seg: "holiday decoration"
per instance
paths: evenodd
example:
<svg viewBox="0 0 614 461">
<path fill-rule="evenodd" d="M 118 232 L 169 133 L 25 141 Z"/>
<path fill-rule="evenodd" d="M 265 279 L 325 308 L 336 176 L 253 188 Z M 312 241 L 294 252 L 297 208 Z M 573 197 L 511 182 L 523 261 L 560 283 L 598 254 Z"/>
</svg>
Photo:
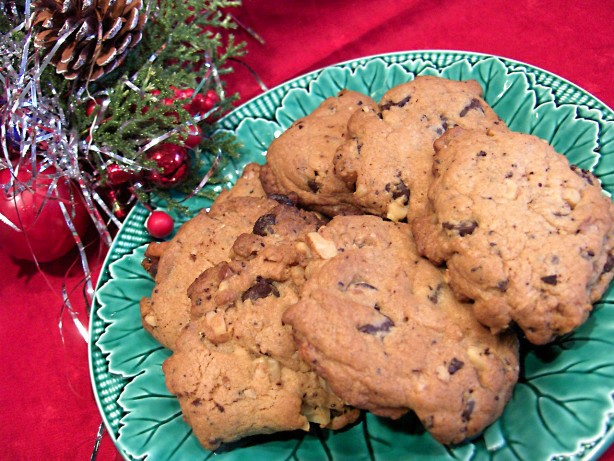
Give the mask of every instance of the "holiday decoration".
<svg viewBox="0 0 614 461">
<path fill-rule="evenodd" d="M 113 226 L 118 228 L 132 205 L 141 200 L 147 207 L 154 196 L 170 208 L 183 209 L 175 194 L 167 193 L 172 188 L 189 196 L 207 194 L 205 184 L 217 174 L 202 165 L 217 166 L 236 154 L 237 145 L 232 136 L 217 129 L 214 121 L 231 107 L 237 96 L 226 94 L 222 77 L 231 70 L 229 63 L 244 55 L 244 43 L 235 43 L 231 30 L 237 27 L 228 9 L 240 6 L 239 1 L 159 0 L 150 3 L 139 0 L 35 0 L 31 3 L 0 3 L 0 171 L 0 192 L 11 199 L 3 200 L 0 215 L 3 242 L 28 236 L 27 245 L 40 261 L 57 256 L 67 248 L 78 245 L 83 268 L 87 270 L 87 262 L 79 236 L 83 213 L 95 226 L 103 241 L 110 245 Z M 26 233 L 23 225 L 33 222 L 17 203 L 30 191 L 37 200 L 36 223 L 57 222 L 47 213 L 62 211 L 64 233 L 52 233 L 60 237 L 47 238 L 46 255 L 38 246 L 33 223 Z M 46 186 L 45 200 L 38 202 L 41 186 Z"/>
<path fill-rule="evenodd" d="M 168 236 L 173 232 L 174 222 L 170 215 L 162 211 L 153 211 L 147 219 L 145 223 L 145 226 L 150 235 L 155 238 L 162 239 Z"/>
<path fill-rule="evenodd" d="M 185 135 L 182 133 L 181 140 L 184 145 L 190 149 L 194 149 L 199 145 L 203 138 L 202 135 L 202 131 L 198 125 L 188 125 L 184 131 Z"/>
<path fill-rule="evenodd" d="M 129 170 L 127 170 L 115 163 L 114 163 L 107 166 L 107 177 L 109 184 L 113 187 L 117 187 L 133 181 L 135 178 L 135 173 Z"/>
<path fill-rule="evenodd" d="M 148 152 L 147 157 L 156 162 L 156 169 L 147 172 L 146 177 L 150 182 L 159 187 L 166 188 L 174 187 L 186 179 L 189 171 L 189 157 L 186 148 L 172 143 L 161 143 Z"/>
<path fill-rule="evenodd" d="M 56 71 L 67 79 L 72 80 L 78 78 L 94 81 L 118 67 L 124 59 L 129 49 L 137 45 L 141 39 L 143 27 L 147 20 L 141 0 L 126 1 L 100 0 L 78 0 L 74 1 L 52 0 L 35 0 L 33 3 L 34 13 L 32 22 L 37 31 L 34 38 L 35 45 L 47 52 L 59 45 L 50 62 L 56 67 Z"/>
<path fill-rule="evenodd" d="M 79 239 L 84 235 L 90 222 L 89 216 L 78 188 L 64 177 L 58 177 L 55 167 L 47 167 L 34 177 L 31 170 L 25 164 L 13 179 L 9 169 L 0 170 L 0 184 L 9 184 L 13 181 L 18 181 L 23 185 L 11 189 L 7 192 L 0 192 L 0 213 L 5 217 L 0 223 L 0 244 L 6 252 L 18 259 L 36 260 L 40 262 L 47 262 L 61 257 L 75 246 L 74 231 Z"/>
</svg>

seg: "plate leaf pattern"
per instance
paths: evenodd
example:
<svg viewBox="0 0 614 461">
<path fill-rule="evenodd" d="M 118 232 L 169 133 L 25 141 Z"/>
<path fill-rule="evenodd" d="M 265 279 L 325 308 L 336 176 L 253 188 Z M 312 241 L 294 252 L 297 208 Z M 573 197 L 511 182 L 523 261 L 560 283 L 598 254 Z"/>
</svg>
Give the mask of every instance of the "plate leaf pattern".
<svg viewBox="0 0 614 461">
<path fill-rule="evenodd" d="M 338 432 L 322 430 L 248 438 L 214 454 L 201 448 L 182 418 L 178 403 L 165 387 L 161 364 L 170 355 L 140 327 L 139 298 L 149 295 L 154 284 L 140 265 L 148 238 L 142 226 L 147 212 L 138 205 L 130 214 L 109 253 L 100 278 L 91 318 L 90 364 L 94 389 L 105 424 L 125 459 L 172 460 L 236 460 L 257 459 L 309 461 L 374 460 L 573 460 L 595 459 L 614 438 L 612 427 L 614 380 L 614 288 L 610 288 L 587 322 L 578 331 L 544 347 L 523 346 L 521 378 L 502 417 L 476 439 L 456 447 L 444 447 L 432 439 L 411 413 L 395 422 L 367 414 L 354 427 Z M 378 101 L 386 90 L 418 75 L 438 75 L 453 79 L 476 79 L 483 86 L 486 99 L 513 130 L 534 134 L 548 141 L 574 164 L 593 171 L 601 180 L 608 194 L 614 192 L 614 112 L 586 92 L 547 72 L 518 62 L 474 53 L 429 51 L 375 56 L 344 63 L 307 74 L 271 90 L 240 107 L 220 121 L 221 127 L 236 134 L 242 145 L 239 159 L 232 159 L 223 171 L 228 186 L 233 184 L 246 162 L 264 162 L 268 144 L 297 119 L 310 113 L 320 102 L 344 88 L 364 92 Z M 206 202 L 189 200 L 185 203 L 193 210 L 206 206 Z M 210 186 L 215 193 L 222 186 Z"/>
<path fill-rule="evenodd" d="M 108 354 L 109 370 L 113 373 L 128 377 L 136 375 L 144 369 L 159 364 L 158 354 L 165 353 L 165 349 L 142 328 L 139 307 L 139 303 L 142 297 L 150 294 L 154 286 L 153 281 L 142 267 L 140 263 L 144 256 L 145 246 L 141 246 L 132 253 L 109 267 L 112 282 L 105 285 L 97 291 L 97 299 L 102 300 L 99 315 L 109 323 L 106 334 L 99 339 L 98 345 L 103 352 Z"/>
</svg>

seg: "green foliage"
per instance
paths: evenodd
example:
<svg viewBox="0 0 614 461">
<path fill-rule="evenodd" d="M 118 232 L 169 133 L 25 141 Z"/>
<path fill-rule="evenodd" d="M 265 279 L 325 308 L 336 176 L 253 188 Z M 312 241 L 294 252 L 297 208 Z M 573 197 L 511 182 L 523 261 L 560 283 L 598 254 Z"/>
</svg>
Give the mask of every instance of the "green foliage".
<svg viewBox="0 0 614 461">
<path fill-rule="evenodd" d="M 190 99 L 177 99 L 171 87 L 196 89 L 201 95 L 212 89 L 219 95 L 223 95 L 212 116 L 198 122 L 203 135 L 203 142 L 194 152 L 194 172 L 201 170 L 203 161 L 221 149 L 225 155 L 236 156 L 237 145 L 234 140 L 216 133 L 215 119 L 230 109 L 238 95 L 225 95 L 222 77 L 232 71 L 230 59 L 245 55 L 245 43 L 236 43 L 231 32 L 237 27 L 231 15 L 226 12 L 228 8 L 240 6 L 241 2 L 225 0 L 211 1 L 185 0 L 177 3 L 172 0 L 160 0 L 149 11 L 141 42 L 129 52 L 124 61 L 117 69 L 95 82 L 89 82 L 79 91 L 70 91 L 71 122 L 83 140 L 91 136 L 91 144 L 127 160 L 125 168 L 154 167 L 147 159 L 143 149 L 150 141 L 171 135 L 164 141 L 180 143 L 181 127 L 196 122 L 183 107 Z M 88 149 L 86 162 L 96 165 L 103 183 L 105 179 L 105 164 L 111 161 Z M 102 114 L 98 115 L 98 109 L 88 116 L 86 112 L 87 103 L 96 100 Z M 188 191 L 201 180 L 194 175 L 179 190 Z M 146 198 L 141 191 L 140 199 Z"/>
</svg>

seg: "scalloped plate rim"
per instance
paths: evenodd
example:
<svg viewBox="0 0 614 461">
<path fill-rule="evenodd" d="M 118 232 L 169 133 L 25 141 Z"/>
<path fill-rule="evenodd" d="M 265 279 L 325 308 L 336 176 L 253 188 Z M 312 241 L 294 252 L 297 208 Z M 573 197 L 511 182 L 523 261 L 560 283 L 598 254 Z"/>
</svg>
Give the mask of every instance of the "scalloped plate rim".
<svg viewBox="0 0 614 461">
<path fill-rule="evenodd" d="M 511 64 L 521 66 L 535 72 L 547 75 L 570 86 L 576 91 L 586 94 L 608 111 L 614 118 L 614 111 L 602 100 L 572 81 L 551 72 L 538 66 L 503 56 L 480 52 L 449 49 L 417 49 L 373 54 L 349 59 L 332 64 L 320 67 L 285 81 L 251 98 L 235 108 L 218 121 L 220 129 L 232 131 L 224 125 L 244 107 L 250 105 L 258 105 L 258 101 L 264 99 L 270 94 L 284 87 L 289 89 L 297 88 L 296 83 L 304 79 L 312 79 L 329 68 L 338 67 L 349 67 L 354 72 L 355 67 L 359 67 L 374 59 L 384 60 L 389 57 L 398 56 L 406 60 L 421 59 L 420 54 L 444 55 L 458 55 L 459 60 L 466 59 L 472 56 L 484 59 L 492 58 L 501 60 L 507 68 Z M 98 298 L 98 290 L 109 281 L 110 277 L 105 272 L 109 272 L 109 266 L 132 254 L 145 244 L 138 244 L 120 256 L 115 255 L 124 233 L 122 227 L 116 235 L 104 259 L 95 288 L 88 326 L 88 360 L 90 379 L 96 403 L 107 433 L 124 459 L 129 460 L 123 448 L 119 444 L 117 435 L 111 430 L 108 416 L 104 410 L 102 402 L 96 386 L 97 380 L 93 357 L 93 348 L 98 347 L 96 343 L 98 338 L 93 338 L 94 323 L 101 304 Z M 614 441 L 614 424 L 604 428 L 602 437 L 585 452 L 584 459 L 597 459 Z M 131 221 L 139 211 L 139 204 L 129 211 L 124 222 Z M 129 381 L 134 377 L 120 377 Z M 585 103 L 574 105 L 588 107 Z"/>
<path fill-rule="evenodd" d="M 500 59 L 504 62 L 526 67 L 544 74 L 547 74 L 571 86 L 577 90 L 587 94 L 610 111 L 614 117 L 614 110 L 610 107 L 605 102 L 577 84 L 548 70 L 532 64 L 504 56 L 486 53 L 451 49 L 417 49 L 405 51 L 378 53 L 360 57 L 348 59 L 337 63 L 320 67 L 285 81 L 246 101 L 236 108 L 231 112 L 223 117 L 220 121 L 221 124 L 228 118 L 232 116 L 235 111 L 243 106 L 254 102 L 266 95 L 266 94 L 286 85 L 290 86 L 300 80 L 316 75 L 329 68 L 346 66 L 363 61 L 369 61 L 375 59 L 384 59 L 390 56 L 395 56 L 412 55 L 424 53 L 439 54 L 448 54 L 471 55 L 481 57 L 485 59 L 490 58 Z"/>
</svg>

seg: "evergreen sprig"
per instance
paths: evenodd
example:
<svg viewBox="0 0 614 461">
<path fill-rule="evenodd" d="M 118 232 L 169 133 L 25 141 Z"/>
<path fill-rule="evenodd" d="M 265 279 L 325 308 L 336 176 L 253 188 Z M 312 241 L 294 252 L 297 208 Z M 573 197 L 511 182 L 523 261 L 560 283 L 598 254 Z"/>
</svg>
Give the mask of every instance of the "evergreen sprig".
<svg viewBox="0 0 614 461">
<path fill-rule="evenodd" d="M 232 71 L 228 63 L 230 58 L 242 56 L 245 51 L 245 43 L 236 44 L 231 34 L 221 34 L 237 27 L 230 16 L 221 9 L 241 5 L 238 1 L 221 0 L 205 2 L 186 0 L 176 3 L 170 0 L 160 0 L 157 7 L 150 11 L 148 21 L 144 29 L 142 42 L 130 52 L 122 65 L 99 81 L 88 83 L 87 94 L 95 96 L 103 92 L 108 95 L 109 101 L 105 122 L 99 126 L 94 134 L 94 142 L 118 152 L 130 159 L 134 159 L 139 148 L 149 139 L 153 139 L 190 120 L 190 115 L 181 107 L 187 101 L 175 101 L 170 107 L 160 102 L 175 98 L 170 86 L 181 88 L 196 88 L 201 84 L 200 92 L 213 88 L 217 83 L 211 74 L 205 83 L 201 82 L 208 70 L 203 63 L 208 58 L 215 71 L 222 75 Z M 75 110 L 76 124 L 80 126 L 82 133 L 90 127 L 92 118 L 83 116 L 85 111 Z M 236 95 L 221 100 L 218 112 L 228 109 Z M 75 106 L 83 105 L 83 96 L 80 100 L 75 102 Z M 201 125 L 207 135 L 210 127 Z"/>
<path fill-rule="evenodd" d="M 74 87 L 68 91 L 73 124 L 83 139 L 87 139 L 98 112 L 86 115 L 87 100 L 107 99 L 108 104 L 92 135 L 91 143 L 145 167 L 155 167 L 142 152 L 142 148 L 150 141 L 175 132 L 164 142 L 180 142 L 177 128 L 195 122 L 183 106 L 189 100 L 177 100 L 171 87 L 196 89 L 203 94 L 211 88 L 219 94 L 224 94 L 222 77 L 232 71 L 231 59 L 245 55 L 245 43 L 237 43 L 231 33 L 237 26 L 226 9 L 240 6 L 241 2 L 233 0 L 217 0 L 213 1 L 185 0 L 177 3 L 172 0 L 158 0 L 149 11 L 141 42 L 129 52 L 121 66 L 98 81 L 90 82 L 80 91 Z M 238 145 L 231 135 L 220 136 L 213 121 L 230 109 L 238 94 L 223 97 L 216 108 L 214 115 L 198 123 L 203 135 L 203 142 L 193 153 L 193 174 L 201 169 L 203 156 L 214 155 L 220 148 L 226 156 L 235 157 Z M 105 167 L 99 160 L 86 159 L 87 163 L 97 165 L 101 183 L 105 183 Z M 178 188 L 186 192 L 199 183 L 199 177 L 191 177 Z"/>
</svg>

